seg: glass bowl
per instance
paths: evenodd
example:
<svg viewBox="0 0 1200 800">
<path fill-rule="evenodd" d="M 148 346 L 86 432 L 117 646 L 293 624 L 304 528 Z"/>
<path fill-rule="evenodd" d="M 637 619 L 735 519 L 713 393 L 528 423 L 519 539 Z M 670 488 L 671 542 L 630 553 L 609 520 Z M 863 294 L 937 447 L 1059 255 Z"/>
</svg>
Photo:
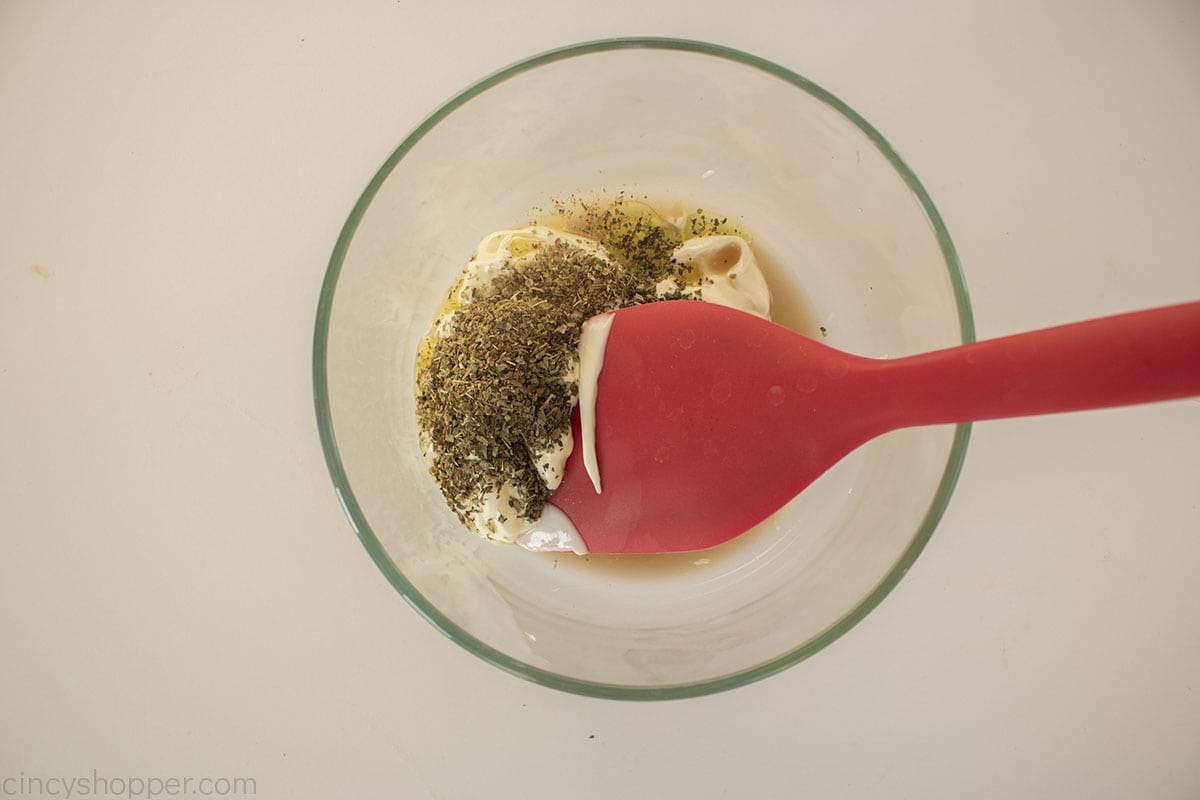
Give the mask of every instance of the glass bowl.
<svg viewBox="0 0 1200 800">
<path fill-rule="evenodd" d="M 700 42 L 642 38 L 595 41 L 534 56 L 471 85 L 424 120 L 383 163 L 352 211 L 335 246 L 319 300 L 314 349 L 315 400 L 320 436 L 336 491 L 357 534 L 385 576 L 417 611 L 466 650 L 514 674 L 557 689 L 612 698 L 653 699 L 693 696 L 733 688 L 795 664 L 836 640 L 882 600 L 911 566 L 945 510 L 964 456 L 968 425 L 901 430 L 864 445 L 758 528 L 719 549 L 683 555 L 608 557 L 536 554 L 478 539 L 459 526 L 421 462 L 416 435 L 413 380 L 415 352 L 444 295 L 484 234 L 526 223 L 554 199 L 614 193 L 670 199 L 729 215 L 744 224 L 766 266 L 784 322 L 848 351 L 874 357 L 900 356 L 972 340 L 969 301 L 950 238 L 927 192 L 883 137 L 844 103 L 801 76 L 756 56 Z"/>
</svg>

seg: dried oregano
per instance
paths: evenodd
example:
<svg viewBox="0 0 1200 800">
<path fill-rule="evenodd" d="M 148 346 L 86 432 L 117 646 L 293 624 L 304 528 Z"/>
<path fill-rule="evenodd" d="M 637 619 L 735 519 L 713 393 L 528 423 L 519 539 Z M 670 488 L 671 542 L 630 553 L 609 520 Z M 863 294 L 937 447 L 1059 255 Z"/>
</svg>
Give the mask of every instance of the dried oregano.
<svg viewBox="0 0 1200 800">
<path fill-rule="evenodd" d="M 582 322 L 598 313 L 661 298 L 655 295 L 655 286 L 671 269 L 668 250 L 658 265 L 631 269 L 560 240 L 541 243 L 531 255 L 511 263 L 486 286 L 475 289 L 455 314 L 445 334 L 434 342 L 427 364 L 418 376 L 417 399 L 418 425 L 435 450 L 431 470 L 452 509 L 467 526 L 485 498 L 496 493 L 508 481 L 515 487 L 513 515 L 536 521 L 550 493 L 535 466 L 534 455 L 556 448 L 568 431 L 578 388 L 572 379 Z"/>
</svg>

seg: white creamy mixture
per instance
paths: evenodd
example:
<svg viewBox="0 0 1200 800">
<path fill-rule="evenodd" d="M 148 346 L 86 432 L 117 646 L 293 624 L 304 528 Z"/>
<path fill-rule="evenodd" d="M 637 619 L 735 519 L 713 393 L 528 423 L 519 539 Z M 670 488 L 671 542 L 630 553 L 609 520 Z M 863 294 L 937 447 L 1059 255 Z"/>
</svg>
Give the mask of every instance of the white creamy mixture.
<svg viewBox="0 0 1200 800">
<path fill-rule="evenodd" d="M 672 260 L 693 267 L 698 279 L 683 290 L 683 295 L 735 308 L 769 319 L 770 291 L 748 242 L 736 235 L 713 235 L 687 239 L 673 251 Z M 432 334 L 439 338 L 452 332 L 459 309 L 469 304 L 473 291 L 490 283 L 496 276 L 529 258 L 541 244 L 561 240 L 611 264 L 616 261 L 596 240 L 541 225 L 494 232 L 480 241 L 444 311 L 435 321 Z M 513 543 L 532 551 L 586 553 L 585 545 L 565 514 L 549 503 L 537 523 L 516 515 L 504 516 L 514 489 L 512 483 L 506 483 L 484 500 L 472 520 L 476 533 L 494 541 Z M 603 487 L 594 447 L 595 399 L 611 317 L 606 313 L 584 323 L 578 358 L 564 380 L 578 387 L 584 463 L 598 494 Z M 539 474 L 551 492 L 560 484 L 567 459 L 575 446 L 569 429 L 555 448 L 534 454 Z M 437 454 L 435 445 L 422 433 L 422 453 L 429 464 Z M 669 278 L 656 287 L 659 297 L 669 296 L 680 287 Z"/>
</svg>

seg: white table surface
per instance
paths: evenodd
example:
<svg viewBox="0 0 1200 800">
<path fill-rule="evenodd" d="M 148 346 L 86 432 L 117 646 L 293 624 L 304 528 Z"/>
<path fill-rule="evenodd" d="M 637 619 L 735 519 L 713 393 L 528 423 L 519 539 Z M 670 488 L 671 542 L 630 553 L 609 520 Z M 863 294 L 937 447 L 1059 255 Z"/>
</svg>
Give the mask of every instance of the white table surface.
<svg viewBox="0 0 1200 800">
<path fill-rule="evenodd" d="M 841 3 L 717 2 L 396 2 L 2 2 L 0 6 L 0 796 L 65 797 L 68 779 L 98 777 L 92 796 L 185 792 L 273 798 L 1132 798 L 1197 798 L 1200 781 L 1200 401 L 976 426 L 957 493 L 929 547 L 895 592 L 859 626 L 818 656 L 770 679 L 718 696 L 661 704 L 579 698 L 515 679 L 457 648 L 409 608 L 374 567 L 347 524 L 325 471 L 311 407 L 310 344 L 319 285 L 340 225 L 375 168 L 422 117 L 469 81 L 529 54 L 578 40 L 639 33 L 713 40 L 773 59 L 832 90 L 884 132 L 922 179 L 944 216 L 961 255 L 981 337 L 1200 297 L 1200 3 L 1172 2 Z M 195 780 L 253 778 L 253 786 Z"/>
</svg>

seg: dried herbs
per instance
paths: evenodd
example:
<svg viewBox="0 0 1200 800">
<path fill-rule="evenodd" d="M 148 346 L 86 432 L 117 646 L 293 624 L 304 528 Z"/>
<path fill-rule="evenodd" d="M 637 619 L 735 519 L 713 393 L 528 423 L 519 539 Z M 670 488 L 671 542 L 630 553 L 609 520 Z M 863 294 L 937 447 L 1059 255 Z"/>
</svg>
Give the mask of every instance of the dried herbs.
<svg viewBox="0 0 1200 800">
<path fill-rule="evenodd" d="M 419 428 L 434 448 L 431 470 L 452 509 L 468 527 L 486 498 L 510 485 L 498 521 L 512 515 L 536 521 L 549 494 L 535 463 L 538 454 L 557 448 L 569 431 L 577 391 L 574 376 L 581 325 L 587 318 L 613 309 L 657 299 L 655 285 L 669 269 L 669 250 L 657 268 L 630 269 L 559 239 L 540 244 L 531 255 L 516 261 L 484 286 L 476 289 L 454 316 L 445 334 L 434 343 L 426 365 L 418 377 L 417 410 Z"/>
</svg>

